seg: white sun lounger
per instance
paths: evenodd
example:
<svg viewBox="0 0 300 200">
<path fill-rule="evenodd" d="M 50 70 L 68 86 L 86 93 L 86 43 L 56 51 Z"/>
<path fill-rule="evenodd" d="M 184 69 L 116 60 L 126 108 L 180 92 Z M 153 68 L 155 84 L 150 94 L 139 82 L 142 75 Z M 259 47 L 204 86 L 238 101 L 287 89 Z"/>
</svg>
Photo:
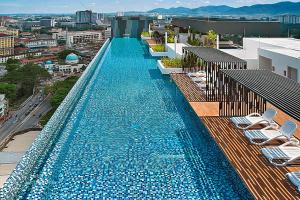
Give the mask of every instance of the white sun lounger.
<svg viewBox="0 0 300 200">
<path fill-rule="evenodd" d="M 259 130 L 245 130 L 244 133 L 245 135 L 249 140 L 252 144 L 261 145 L 263 145 L 269 142 L 276 140 L 281 140 L 285 142 L 290 141 L 291 139 L 294 135 L 297 128 L 297 124 L 292 121 L 287 121 L 278 129 L 277 127 L 274 131 L 274 127 L 271 125 Z M 262 142 L 255 142 L 258 140 L 262 140 Z"/>
<path fill-rule="evenodd" d="M 276 166 L 285 166 L 291 164 L 295 164 L 295 160 L 296 161 L 300 159 L 300 147 L 295 144 L 299 144 L 299 141 L 294 138 L 290 141 L 281 145 L 277 147 L 262 148 L 261 151 L 264 156 L 269 160 L 269 162 Z M 294 146 L 287 146 L 291 144 L 294 144 Z M 274 160 L 276 160 L 279 162 L 274 162 Z"/>
<path fill-rule="evenodd" d="M 195 82 L 206 82 L 206 78 L 204 77 L 194 77 L 191 79 Z"/>
<path fill-rule="evenodd" d="M 286 175 L 293 184 L 297 187 L 299 192 L 300 192 L 300 172 L 289 172 L 291 173 L 287 173 Z"/>
<path fill-rule="evenodd" d="M 273 120 L 277 112 L 276 110 L 272 109 L 267 109 L 262 115 L 258 113 L 253 113 L 246 116 L 240 117 L 231 117 L 230 119 L 232 123 L 234 123 L 237 128 L 245 130 L 249 128 L 259 124 L 272 125 L 276 124 Z M 245 125 L 245 127 L 240 126 L 242 125 Z"/>
<path fill-rule="evenodd" d="M 192 72 L 186 74 L 190 77 L 205 77 L 206 75 L 205 71 L 200 71 L 196 72 Z"/>
</svg>

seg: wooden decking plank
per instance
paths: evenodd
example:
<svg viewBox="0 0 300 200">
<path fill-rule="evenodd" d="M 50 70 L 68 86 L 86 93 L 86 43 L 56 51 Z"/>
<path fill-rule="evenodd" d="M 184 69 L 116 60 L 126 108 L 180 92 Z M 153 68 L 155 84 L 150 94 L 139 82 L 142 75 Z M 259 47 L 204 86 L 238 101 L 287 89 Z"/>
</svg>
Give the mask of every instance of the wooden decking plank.
<svg viewBox="0 0 300 200">
<path fill-rule="evenodd" d="M 285 175 L 289 170 L 285 167 L 277 167 L 270 165 L 266 159 L 262 157 L 259 150 L 261 147 L 255 145 L 251 145 L 244 137 L 241 131 L 234 127 L 227 118 L 215 117 L 200 117 L 214 139 L 238 173 L 247 186 L 250 191 L 256 199 L 300 199 L 300 196 L 293 185 L 286 179 Z"/>
<path fill-rule="evenodd" d="M 195 102 L 205 102 L 205 95 L 189 77 L 184 74 L 172 74 L 171 77 L 185 97 L 190 102 L 191 106 L 198 115 L 210 133 L 212 137 L 218 145 L 250 191 L 253 195 L 255 199 L 300 199 L 300 194 L 292 184 L 286 177 L 285 174 L 291 171 L 300 171 L 300 167 L 276 167 L 270 164 L 267 159 L 263 157 L 260 150 L 263 147 L 250 144 L 246 139 L 241 130 L 236 129 L 230 122 L 228 118 L 218 117 L 200 116 L 192 105 Z"/>
<path fill-rule="evenodd" d="M 176 84 L 179 88 L 187 100 L 191 102 L 198 102 L 205 101 L 205 95 L 195 83 L 185 74 L 171 74 L 171 77 Z"/>
</svg>

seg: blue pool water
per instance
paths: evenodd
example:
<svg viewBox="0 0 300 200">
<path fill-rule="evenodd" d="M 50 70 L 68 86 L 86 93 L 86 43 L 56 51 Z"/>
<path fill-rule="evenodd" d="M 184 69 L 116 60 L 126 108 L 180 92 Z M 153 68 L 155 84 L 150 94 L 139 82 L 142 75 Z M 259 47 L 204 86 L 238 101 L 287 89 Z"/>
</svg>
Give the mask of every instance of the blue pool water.
<svg viewBox="0 0 300 200">
<path fill-rule="evenodd" d="M 195 115 L 184 98 L 169 77 L 161 75 L 156 66 L 156 60 L 149 56 L 145 45 L 137 39 L 130 39 L 114 38 L 112 42 L 78 103 L 67 122 L 52 150 L 40 169 L 39 173 L 28 188 L 24 189 L 19 199 L 165 199 L 251 199 L 252 197 L 200 121 Z"/>
</svg>

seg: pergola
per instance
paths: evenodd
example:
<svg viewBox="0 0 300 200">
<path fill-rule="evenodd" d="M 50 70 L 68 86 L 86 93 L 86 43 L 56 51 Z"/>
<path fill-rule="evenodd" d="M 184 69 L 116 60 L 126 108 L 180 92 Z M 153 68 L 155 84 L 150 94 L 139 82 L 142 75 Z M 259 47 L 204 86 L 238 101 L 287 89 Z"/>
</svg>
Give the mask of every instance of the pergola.
<svg viewBox="0 0 300 200">
<path fill-rule="evenodd" d="M 290 116 L 300 121 L 300 84 L 290 79 L 267 70 L 220 70 L 221 74 L 219 83 L 221 87 L 220 88 L 220 116 L 233 116 L 246 115 L 253 112 L 257 112 L 261 113 L 265 111 L 267 102 L 278 108 Z"/>
<path fill-rule="evenodd" d="M 218 81 L 220 76 L 219 71 L 221 69 L 247 69 L 247 62 L 243 60 L 231 55 L 217 49 L 212 48 L 200 47 L 183 47 L 183 72 L 195 72 L 203 69 L 206 73 L 206 101 L 219 101 L 218 96 L 218 88 L 219 86 Z"/>
</svg>

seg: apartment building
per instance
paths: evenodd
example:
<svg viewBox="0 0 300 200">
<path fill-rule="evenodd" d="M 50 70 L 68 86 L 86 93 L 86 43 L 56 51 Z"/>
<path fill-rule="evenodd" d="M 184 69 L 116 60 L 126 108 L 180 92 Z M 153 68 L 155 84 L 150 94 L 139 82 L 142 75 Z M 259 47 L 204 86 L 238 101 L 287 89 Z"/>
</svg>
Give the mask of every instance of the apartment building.
<svg viewBox="0 0 300 200">
<path fill-rule="evenodd" d="M 96 42 L 102 40 L 102 32 L 94 31 L 85 31 L 69 32 L 64 31 L 57 33 L 53 33 L 52 38 L 58 40 L 66 40 L 67 42 L 67 44 L 74 44 L 86 42 Z"/>
<path fill-rule="evenodd" d="M 12 55 L 14 52 L 14 37 L 13 35 L 3 34 L 5 33 L 0 33 L 0 56 L 5 56 Z"/>
<path fill-rule="evenodd" d="M 52 47 L 56 47 L 57 45 L 57 41 L 54 39 L 38 39 L 34 40 L 30 40 L 27 42 L 25 42 L 25 46 L 29 48 L 39 48 Z"/>
<path fill-rule="evenodd" d="M 13 35 L 14 37 L 18 37 L 19 35 L 19 30 L 17 29 L 10 28 L 2 26 L 0 26 L 0 33 L 1 33 L 9 35 Z"/>
</svg>

